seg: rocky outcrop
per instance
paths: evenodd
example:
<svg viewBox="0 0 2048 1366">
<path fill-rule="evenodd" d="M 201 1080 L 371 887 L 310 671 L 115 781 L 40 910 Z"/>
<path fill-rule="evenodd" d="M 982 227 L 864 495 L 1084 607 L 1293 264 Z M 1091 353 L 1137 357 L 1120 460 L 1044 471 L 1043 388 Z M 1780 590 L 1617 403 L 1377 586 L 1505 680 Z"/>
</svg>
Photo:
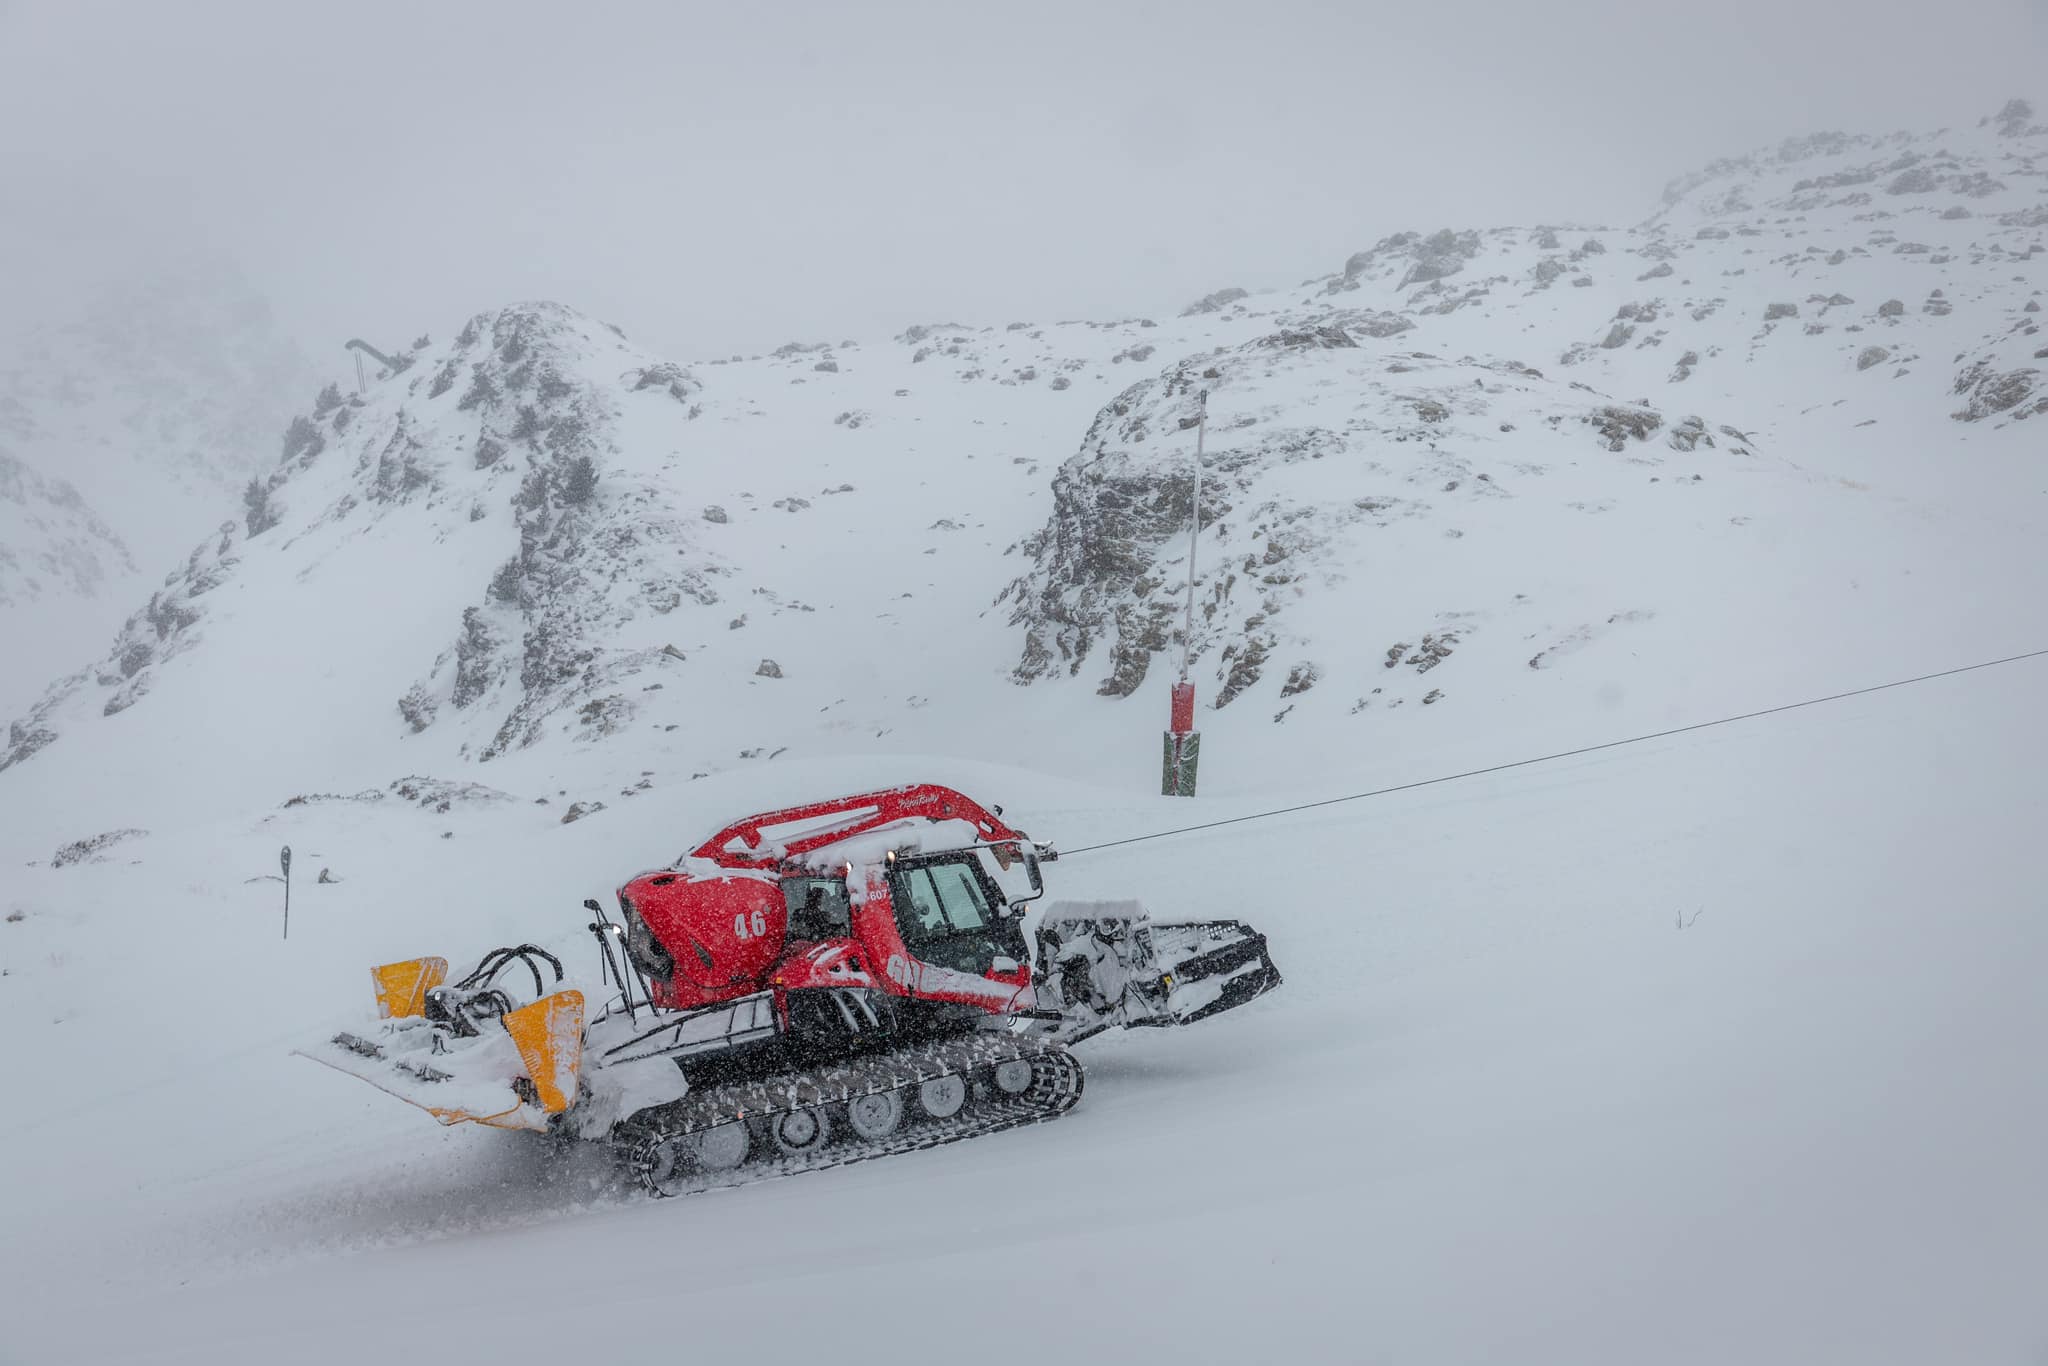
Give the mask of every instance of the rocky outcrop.
<svg viewBox="0 0 2048 1366">
<path fill-rule="evenodd" d="M 503 474 L 518 545 L 463 614 L 452 644 L 397 705 L 408 725 L 420 730 L 458 712 L 493 711 L 500 719 L 478 757 L 487 758 L 533 743 L 546 719 L 565 709 L 585 707 L 619 680 L 654 664 L 648 651 L 620 652 L 607 643 L 607 626 L 647 611 L 668 612 L 685 602 L 715 604 L 715 561 L 695 552 L 691 520 L 644 483 L 614 484 L 606 474 L 626 396 L 654 392 L 685 399 L 696 391 L 686 373 L 659 362 L 630 370 L 626 395 L 595 378 L 585 360 L 592 343 L 580 315 L 556 305 L 524 305 L 471 319 L 443 364 L 468 371 L 472 383 L 455 410 L 471 414 L 478 439 L 493 441 L 510 454 Z M 402 406 L 383 423 L 372 493 L 391 498 L 433 484 L 434 445 L 446 449 L 446 438 L 414 431 L 420 423 Z"/>
<path fill-rule="evenodd" d="M 246 573 L 289 574 L 275 556 L 303 566 L 302 544 L 339 548 L 372 537 L 385 518 L 407 517 L 407 536 L 428 546 L 482 520 L 505 538 L 504 557 L 475 583 L 471 599 L 450 619 L 448 644 L 390 706 L 412 734 L 456 724 L 465 753 L 484 760 L 534 742 L 547 719 L 567 710 L 584 734 L 615 727 L 630 708 L 615 687 L 624 677 L 672 663 L 658 648 L 621 648 L 616 629 L 627 621 L 717 601 L 721 562 L 697 547 L 701 516 L 675 506 L 664 486 L 617 471 L 617 425 L 631 404 L 659 405 L 685 423 L 673 403 L 698 393 L 687 373 L 637 353 L 613 332 L 558 304 L 528 304 L 476 316 L 448 344 L 398 353 L 396 372 L 365 396 L 345 396 L 330 387 L 287 428 L 280 463 L 245 494 L 248 521 L 222 524 L 125 623 L 112 649 L 96 664 L 59 682 L 9 728 L 0 769 L 19 764 L 63 737 L 88 699 L 106 716 L 144 700 L 162 671 L 200 646 L 218 587 Z"/>
<path fill-rule="evenodd" d="M 1578 462 L 1588 426 L 1622 469 L 1710 451 L 1746 456 L 1747 438 L 1693 415 L 1669 425 L 1654 409 L 1605 400 L 1584 385 L 1557 383 L 1516 362 L 1447 361 L 1418 351 L 1385 355 L 1356 345 L 1338 329 L 1287 329 L 1222 353 L 1188 358 L 1123 392 L 1098 413 L 1080 449 L 1054 474 L 1051 518 L 1019 547 L 1027 568 L 999 595 L 1022 639 L 1012 675 L 1018 683 L 1086 675 L 1103 696 L 1128 696 L 1145 684 L 1156 656 L 1189 648 L 1195 670 L 1213 680 L 1213 706 L 1223 707 L 1270 684 L 1291 700 L 1312 688 L 1321 666 L 1295 663 L 1276 685 L 1267 675 L 1274 658 L 1316 658 L 1320 647 L 1293 624 L 1301 603 L 1323 600 L 1372 556 L 1377 531 L 1401 522 L 1451 517 L 1468 503 L 1514 497 L 1479 461 L 1510 461 L 1539 474 L 1545 461 Z M 1194 482 L 1190 433 L 1206 389 L 1209 416 L 1191 642 L 1182 640 Z M 1413 661 L 1420 672 L 1447 658 L 1459 632 L 1447 629 L 1430 633 Z M 1454 543 L 1463 532 L 1448 524 L 1441 534 Z"/>
<path fill-rule="evenodd" d="M 1990 121 L 1995 124 L 1998 134 L 2003 137 L 2017 137 L 2041 131 L 2032 124 L 2034 112 L 2032 105 L 2024 99 L 2014 98 L 2007 101 L 1998 112 L 1990 117 Z"/>
<path fill-rule="evenodd" d="M 127 709 L 150 691 L 160 667 L 200 643 L 198 627 L 207 612 L 206 596 L 225 581 L 237 564 L 241 527 L 230 521 L 197 548 L 150 599 L 124 623 L 111 650 L 100 661 L 53 684 L 27 715 L 10 724 L 7 746 L 0 748 L 0 772 L 28 759 L 60 738 L 56 717 L 73 699 L 100 696 L 96 702 L 100 715 L 111 716 Z"/>
<path fill-rule="evenodd" d="M 136 828 L 120 828 L 69 843 L 58 849 L 50 860 L 50 867 L 61 868 L 82 863 L 105 861 L 109 850 L 128 841 L 145 836 L 147 831 Z"/>
<path fill-rule="evenodd" d="M 1219 312 L 1231 304 L 1249 297 L 1248 290 L 1236 287 L 1227 287 L 1204 296 L 1183 309 L 1180 316 L 1187 317 Z"/>
<path fill-rule="evenodd" d="M 1951 415 L 1959 421 L 1975 422 L 2000 414 L 2021 418 L 2048 412 L 2048 390 L 2040 385 L 2041 371 L 2031 368 L 1997 369 L 1989 360 L 1979 360 L 1965 367 L 1958 375 L 1953 387 L 1955 393 L 1966 397 L 1965 405 Z"/>
<path fill-rule="evenodd" d="M 1412 232 L 1397 233 L 1348 258 L 1341 273 L 1325 281 L 1324 293 L 1335 294 L 1356 290 L 1365 279 L 1392 278 L 1395 287 L 1403 289 L 1442 280 L 1461 271 L 1480 249 L 1480 235 L 1474 231 L 1456 232 L 1444 229 L 1427 236 Z"/>
</svg>

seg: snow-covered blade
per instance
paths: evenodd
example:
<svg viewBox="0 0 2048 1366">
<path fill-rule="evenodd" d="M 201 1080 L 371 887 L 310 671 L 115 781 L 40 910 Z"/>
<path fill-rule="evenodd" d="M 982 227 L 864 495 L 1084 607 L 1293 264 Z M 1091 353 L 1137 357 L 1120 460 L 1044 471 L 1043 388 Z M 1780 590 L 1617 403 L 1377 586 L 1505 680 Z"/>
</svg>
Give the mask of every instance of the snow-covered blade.
<svg viewBox="0 0 2048 1366">
<path fill-rule="evenodd" d="M 1049 905 L 1036 931 L 1039 1001 L 1064 1017 L 1051 1031 L 1071 1042 L 1117 1027 L 1159 1027 L 1190 1024 L 1245 1004 L 1281 985 L 1283 979 L 1270 955 L 1265 936 L 1237 921 L 1153 922 L 1137 901 L 1060 902 Z"/>
<path fill-rule="evenodd" d="M 342 1030 L 326 1041 L 297 1050 L 303 1056 L 360 1079 L 433 1115 L 443 1125 L 472 1122 L 499 1128 L 545 1131 L 549 1114 L 539 1103 L 526 1101 L 514 1088 L 519 1081 L 531 1081 L 512 1036 L 502 1029 L 465 1039 L 423 1018 L 392 1021 L 363 1033 Z"/>
<path fill-rule="evenodd" d="M 376 1024 L 342 1031 L 298 1053 L 363 1080 L 434 1115 L 444 1125 L 473 1121 L 492 1127 L 541 1131 L 578 1102 L 584 1049 L 585 995 L 574 987 L 545 992 L 542 961 L 554 966 L 558 988 L 563 978 L 559 961 L 533 945 L 492 951 L 462 981 L 446 986 L 447 960 L 432 956 L 372 968 L 378 1018 Z M 527 1000 L 512 969 L 515 964 L 531 969 L 533 996 Z"/>
</svg>

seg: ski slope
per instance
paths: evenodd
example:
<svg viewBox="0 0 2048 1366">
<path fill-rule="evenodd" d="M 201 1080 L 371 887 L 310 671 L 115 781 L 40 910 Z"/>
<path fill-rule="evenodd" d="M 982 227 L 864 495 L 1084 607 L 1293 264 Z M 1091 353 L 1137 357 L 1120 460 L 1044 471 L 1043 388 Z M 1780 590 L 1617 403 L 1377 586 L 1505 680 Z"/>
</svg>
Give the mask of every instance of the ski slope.
<svg viewBox="0 0 2048 1366">
<path fill-rule="evenodd" d="M 109 862 L 30 931 L 81 969 L 29 1006 L 10 992 L 10 1037 L 45 1012 L 63 1045 L 13 1055 L 14 1085 L 42 1099 L 8 1130 L 14 1233 L 6 1242 L 11 1361 L 357 1361 L 383 1344 L 463 1342 L 522 1363 L 604 1352 L 663 1323 L 682 1351 L 772 1354 L 823 1337 L 850 1361 L 888 1361 L 910 1348 L 1037 1361 L 1056 1337 L 1076 1359 L 1531 1360 L 2028 1360 L 2048 1343 L 2038 1289 L 2048 1265 L 2039 1154 L 2048 1138 L 2048 1090 L 2033 1057 L 2048 1022 L 2036 833 L 2048 808 L 2031 718 L 2043 683 L 2037 663 L 1290 819 L 1074 857 L 1048 869 L 1061 895 L 1142 894 L 1157 913 L 1242 914 L 1267 930 L 1289 982 L 1270 999 L 1190 1030 L 1095 1041 L 1083 1105 L 1055 1125 L 673 1203 L 612 1196 L 586 1157 L 554 1161 L 522 1136 L 439 1130 L 369 1089 L 285 1054 L 325 1004 L 367 992 L 362 965 L 403 949 L 460 951 L 554 923 L 572 952 L 576 893 L 676 840 L 675 812 L 644 806 L 573 827 L 573 853 L 535 838 L 541 818 L 376 812 L 346 824 L 210 831 L 134 869 Z M 930 761 L 799 768 L 719 794 L 734 809 L 911 770 L 1000 796 L 1019 819 L 1071 842 L 1163 828 L 1193 809 L 981 766 Z M 299 887 L 291 942 L 276 939 L 276 885 L 226 886 L 219 870 L 313 836 L 321 859 L 361 869 L 339 887 Z M 115 898 L 160 913 L 97 929 L 83 903 Z M 91 1089 L 68 1074 L 90 1056 L 105 1072 Z"/>
</svg>

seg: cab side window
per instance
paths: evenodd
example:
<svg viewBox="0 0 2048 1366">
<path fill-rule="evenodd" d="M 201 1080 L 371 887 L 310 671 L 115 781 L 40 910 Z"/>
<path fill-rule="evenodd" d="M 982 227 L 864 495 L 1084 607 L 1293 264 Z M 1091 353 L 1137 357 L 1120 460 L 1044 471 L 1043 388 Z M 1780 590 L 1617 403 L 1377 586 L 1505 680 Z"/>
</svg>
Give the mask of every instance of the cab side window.
<svg viewBox="0 0 2048 1366">
<path fill-rule="evenodd" d="M 924 870 L 931 876 L 949 928 L 954 933 L 981 931 L 987 926 L 987 919 L 980 888 L 967 868 L 958 864 L 946 864 Z"/>
<path fill-rule="evenodd" d="M 788 939 L 793 940 L 819 940 L 845 937 L 851 934 L 850 901 L 843 881 L 833 878 L 787 878 L 782 883 L 788 915 Z"/>
</svg>

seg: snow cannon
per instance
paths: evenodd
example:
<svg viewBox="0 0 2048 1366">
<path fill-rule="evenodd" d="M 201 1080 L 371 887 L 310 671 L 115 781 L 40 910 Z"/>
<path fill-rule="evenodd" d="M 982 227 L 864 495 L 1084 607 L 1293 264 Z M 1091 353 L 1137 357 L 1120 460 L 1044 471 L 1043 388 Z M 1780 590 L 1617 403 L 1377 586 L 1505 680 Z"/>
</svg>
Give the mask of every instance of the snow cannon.
<svg viewBox="0 0 2048 1366">
<path fill-rule="evenodd" d="M 576 988 L 548 991 L 541 964 L 551 966 L 557 987 L 564 977 L 560 961 L 535 945 L 497 949 L 459 982 L 447 984 L 447 960 L 427 957 L 374 967 L 371 974 L 381 1026 L 369 1034 L 345 1031 L 303 1055 L 361 1079 L 432 1114 L 444 1125 L 472 1122 L 498 1128 L 546 1131 L 552 1118 L 569 1110 L 578 1094 L 585 1015 L 585 996 Z"/>
<path fill-rule="evenodd" d="M 1036 909 L 1055 850 L 954 789 L 925 784 L 868 792 L 754 815 L 728 825 L 668 866 L 637 874 L 617 889 L 618 918 L 586 899 L 600 960 L 595 978 L 566 987 L 561 962 L 532 943 L 494 950 L 452 983 L 444 958 L 410 958 L 371 970 L 378 1017 L 305 1053 L 427 1111 L 443 1123 L 534 1130 L 606 1143 L 621 1167 L 654 1195 L 672 1195 L 933 1146 L 1061 1117 L 1080 1100 L 1085 1072 L 1068 1047 L 1108 1029 L 1186 1025 L 1246 1004 L 1281 985 L 1264 936 L 1237 920 L 1153 921 L 1136 902 L 1064 902 Z"/>
</svg>

